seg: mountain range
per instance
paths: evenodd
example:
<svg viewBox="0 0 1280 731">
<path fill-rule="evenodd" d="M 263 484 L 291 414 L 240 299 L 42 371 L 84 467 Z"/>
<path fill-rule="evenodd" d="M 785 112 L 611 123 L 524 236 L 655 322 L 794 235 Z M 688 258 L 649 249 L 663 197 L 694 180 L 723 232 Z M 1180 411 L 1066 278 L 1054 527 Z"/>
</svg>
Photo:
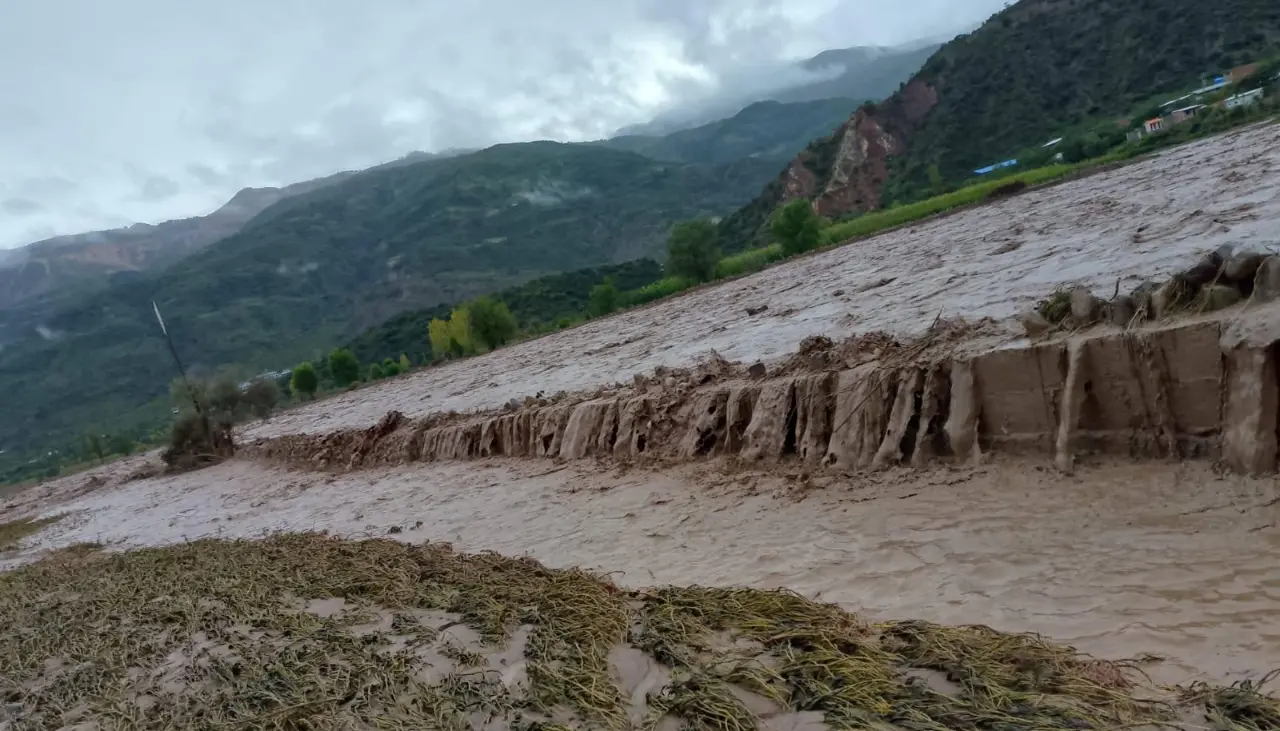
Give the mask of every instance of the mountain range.
<svg viewBox="0 0 1280 731">
<path fill-rule="evenodd" d="M 881 98 L 898 87 L 941 43 L 929 38 L 893 47 L 858 47 L 830 50 L 784 68 L 791 83 L 757 93 L 738 92 L 678 109 L 598 144 L 675 162 L 730 162 L 750 157 L 786 161 L 813 138 L 828 133 L 846 119 L 861 99 Z M 0 345 L 13 340 L 15 330 L 29 330 L 71 298 L 144 271 L 159 270 L 200 249 L 235 233 L 251 219 L 279 201 L 339 182 L 355 172 L 349 171 L 280 188 L 245 188 L 212 214 L 150 225 L 140 223 L 126 228 L 47 239 L 15 250 L 0 250 Z M 376 168 L 385 168 L 469 154 L 475 151 L 454 149 L 435 154 L 416 152 Z M 18 316 L 11 313 L 17 306 L 41 300 Z"/>
<path fill-rule="evenodd" d="M 0 449 L 20 455 L 49 444 L 68 444 L 87 430 L 146 432 L 168 413 L 164 400 L 173 367 L 150 305 L 158 304 L 178 351 L 194 372 L 234 363 L 255 369 L 277 369 L 316 356 L 340 341 L 403 311 L 462 300 L 548 274 L 659 254 L 671 225 L 680 219 L 727 214 L 752 197 L 777 168 L 777 162 L 750 158 L 727 163 L 676 163 L 597 145 L 542 142 L 496 146 L 476 153 L 371 169 L 282 199 L 244 223 L 233 234 L 156 271 L 143 271 L 60 304 L 32 328 L 20 327 L 0 352 Z M 12 319 L 29 316 L 50 300 L 46 297 L 4 313 Z"/>
</svg>

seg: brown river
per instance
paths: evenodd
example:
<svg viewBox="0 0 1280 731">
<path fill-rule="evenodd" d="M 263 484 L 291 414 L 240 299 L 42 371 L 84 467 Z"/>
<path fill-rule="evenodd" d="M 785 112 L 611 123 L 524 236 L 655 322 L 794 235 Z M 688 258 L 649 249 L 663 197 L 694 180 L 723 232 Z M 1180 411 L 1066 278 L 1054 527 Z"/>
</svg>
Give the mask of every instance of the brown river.
<svg viewBox="0 0 1280 731">
<path fill-rule="evenodd" d="M 250 537 L 277 530 L 326 530 L 350 536 L 392 536 L 407 541 L 451 541 L 459 549 L 532 556 L 554 567 L 575 565 L 610 573 L 619 584 L 636 587 L 671 583 L 784 587 L 878 618 L 921 618 L 944 623 L 981 623 L 1001 629 L 1039 632 L 1110 659 L 1151 654 L 1165 658 L 1144 668 L 1159 682 L 1183 682 L 1201 678 L 1230 681 L 1259 676 L 1280 662 L 1280 491 L 1275 482 L 1219 475 L 1209 463 L 1093 463 L 1066 477 L 1037 462 L 1003 460 L 982 467 L 889 472 L 869 477 L 798 478 L 736 471 L 714 463 L 663 470 L 603 471 L 592 464 L 504 461 L 417 465 L 341 475 L 289 472 L 238 460 L 184 476 L 93 487 L 84 474 L 28 491 L 0 507 L 0 522 L 30 511 L 65 517 L 33 538 L 8 564 L 34 559 L 42 548 L 96 540 L 117 547 L 163 544 L 209 536 Z M 124 474 L 128 463 L 106 470 Z"/>
</svg>

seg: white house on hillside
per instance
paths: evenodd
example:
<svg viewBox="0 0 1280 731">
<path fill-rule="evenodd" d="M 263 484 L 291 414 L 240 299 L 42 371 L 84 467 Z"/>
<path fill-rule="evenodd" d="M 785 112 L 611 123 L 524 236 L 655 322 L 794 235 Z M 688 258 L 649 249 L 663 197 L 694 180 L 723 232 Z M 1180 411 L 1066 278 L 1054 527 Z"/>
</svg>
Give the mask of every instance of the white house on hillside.
<svg viewBox="0 0 1280 731">
<path fill-rule="evenodd" d="M 1264 91 L 1261 87 L 1250 91 L 1235 95 L 1224 100 L 1223 105 L 1225 109 L 1232 109 L 1250 106 L 1262 100 Z"/>
</svg>

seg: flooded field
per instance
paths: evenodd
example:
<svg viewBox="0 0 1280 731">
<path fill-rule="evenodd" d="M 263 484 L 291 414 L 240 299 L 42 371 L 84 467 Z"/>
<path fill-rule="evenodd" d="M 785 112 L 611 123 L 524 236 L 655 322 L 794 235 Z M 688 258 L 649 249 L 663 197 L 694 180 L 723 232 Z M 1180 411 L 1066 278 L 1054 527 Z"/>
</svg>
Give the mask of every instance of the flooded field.
<svg viewBox="0 0 1280 731">
<path fill-rule="evenodd" d="M 706 464 L 662 471 L 605 472 L 587 464 L 558 465 L 548 461 L 495 460 L 363 471 L 344 475 L 290 472 L 238 461 L 182 476 L 141 481 L 69 499 L 33 496 L 45 514 L 67 514 L 45 530 L 15 560 L 29 560 L 39 549 L 89 541 L 122 547 L 163 545 L 206 537 L 257 537 L 269 532 L 325 530 L 347 537 L 386 536 L 405 541 L 450 541 L 460 550 L 532 556 L 553 567 L 579 566 L 606 572 L 626 587 L 695 584 L 787 588 L 880 619 L 915 617 L 948 624 L 978 623 L 1012 631 L 1034 631 L 1108 657 L 1160 654 L 1168 660 L 1143 669 L 1164 681 L 1184 681 L 1204 677 L 1227 681 L 1260 676 L 1280 658 L 1280 490 L 1274 481 L 1218 476 L 1209 464 L 1095 462 L 1069 478 L 1035 463 L 1008 461 L 976 468 L 889 472 L 855 479 L 832 478 L 812 484 Z"/>
<path fill-rule="evenodd" d="M 836 338 L 877 329 L 908 335 L 923 331 L 938 315 L 1006 319 L 1063 284 L 1082 283 L 1109 297 L 1117 283 L 1126 292 L 1145 278 L 1167 275 L 1197 255 L 1227 243 L 1280 248 L 1280 125 L 1268 125 L 1189 144 L 1122 168 L 1018 196 L 776 266 L 765 271 L 445 367 L 435 368 L 291 411 L 249 431 L 252 438 L 368 425 L 393 408 L 412 416 L 438 411 L 490 408 L 542 391 L 548 394 L 623 381 L 659 365 L 684 366 L 713 349 L 729 360 L 749 361 L 789 355 L 806 336 L 821 334 Z M 768 311 L 749 317 L 745 308 L 765 306 Z"/>
<path fill-rule="evenodd" d="M 595 439 L 568 439 L 595 433 L 563 412 L 540 452 L 543 432 L 526 430 L 524 459 L 493 458 L 499 451 L 471 450 L 469 460 L 296 470 L 244 457 L 179 476 L 136 477 L 143 455 L 0 499 L 0 526 L 30 519 L 47 520 L 0 549 L 0 571 L 36 561 L 45 550 L 96 542 L 112 550 L 299 531 L 452 543 L 457 550 L 533 557 L 553 568 L 581 567 L 605 573 L 624 588 L 678 585 L 785 587 L 876 620 L 909 618 L 1035 632 L 1109 658 L 1144 657 L 1141 668 L 1159 682 L 1258 679 L 1280 661 L 1280 485 L 1274 477 L 1230 476 L 1210 458 L 1181 462 L 1167 457 L 1248 429 L 1250 463 L 1274 462 L 1273 411 L 1275 354 L 1269 334 L 1252 361 L 1218 343 L 1229 327 L 1202 320 L 1193 327 L 1170 326 L 1129 340 L 1196 366 L 1156 373 L 1159 438 L 1141 461 L 1081 448 L 1065 461 L 991 452 L 982 460 L 953 452 L 908 470 L 895 447 L 910 441 L 911 389 L 884 382 L 880 417 L 894 437 L 868 443 L 878 465 L 813 471 L 794 454 L 820 412 L 827 421 L 820 444 L 838 457 L 859 452 L 838 439 L 840 409 L 802 408 L 802 375 L 771 369 L 777 424 L 751 433 L 773 446 L 769 461 L 747 467 L 691 440 L 698 460 L 612 461 L 583 445 L 568 462 L 558 443 L 607 445 L 608 428 Z M 664 366 L 690 366 L 713 350 L 732 361 L 777 363 L 815 333 L 838 339 L 872 331 L 918 336 L 941 316 L 998 319 L 979 334 L 993 343 L 1020 339 L 1008 318 L 1060 285 L 1082 283 L 1103 295 L 1182 268 L 1198 254 L 1226 243 L 1280 251 L 1280 127 L 1272 124 L 1188 145 L 1133 165 L 924 223 L 481 357 L 417 373 L 290 411 L 244 430 L 248 439 L 369 427 L 391 409 L 416 417 L 449 410 L 491 409 L 538 392 L 585 391 Z M 1074 430 L 1102 435 L 1123 453 L 1144 423 L 1124 410 L 1141 408 L 1149 375 L 1102 378 L 1126 363 L 1119 330 L 1089 346 L 1043 343 L 1006 351 L 976 371 L 1046 413 L 996 394 L 983 408 L 1005 410 L 1001 419 L 968 416 L 970 441 L 1017 441 L 1022 435 L 1070 447 Z M 982 393 L 966 364 L 948 374 L 950 393 Z M 1043 362 L 1065 364 L 1054 391 L 1028 374 Z M 940 399 L 927 375 L 913 381 L 925 404 Z M 705 412 L 706 403 L 679 386 L 681 408 Z M 920 412 L 915 445 L 924 446 L 932 417 Z M 1078 385 L 1084 412 L 1059 407 Z M 719 388 L 694 373 L 689 388 Z M 726 388 L 755 377 L 735 370 Z M 690 442 L 671 429 L 670 445 Z M 826 387 L 842 381 L 826 368 Z"/>
</svg>

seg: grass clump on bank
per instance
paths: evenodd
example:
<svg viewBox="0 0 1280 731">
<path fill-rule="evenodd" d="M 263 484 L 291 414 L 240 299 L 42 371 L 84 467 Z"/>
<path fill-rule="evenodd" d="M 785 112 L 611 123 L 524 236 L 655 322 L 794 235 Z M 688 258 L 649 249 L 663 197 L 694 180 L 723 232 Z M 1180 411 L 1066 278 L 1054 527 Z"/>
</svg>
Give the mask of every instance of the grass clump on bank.
<svg viewBox="0 0 1280 731">
<path fill-rule="evenodd" d="M 0 693 L 14 728 L 93 724 L 115 728 L 430 728 L 601 729 L 656 728 L 674 718 L 690 729 L 755 729 L 763 719 L 818 713 L 831 728 L 994 729 L 1116 728 L 1173 721 L 1173 705 L 1148 699 L 1124 665 L 1089 658 L 1036 637 L 912 622 L 868 624 L 853 614 L 782 591 L 673 587 L 629 593 L 586 571 L 548 569 L 531 560 L 455 553 L 446 545 L 413 546 L 388 540 L 348 541 L 310 533 L 257 541 L 204 541 L 119 554 L 65 551 L 0 577 Z M 1185 698 L 1227 729 L 1263 728 L 1280 706 L 1254 687 L 1204 688 Z M 641 658 L 657 681 L 641 688 L 621 670 L 619 655 Z M 938 688 L 920 680 L 925 670 L 948 679 Z"/>
</svg>

